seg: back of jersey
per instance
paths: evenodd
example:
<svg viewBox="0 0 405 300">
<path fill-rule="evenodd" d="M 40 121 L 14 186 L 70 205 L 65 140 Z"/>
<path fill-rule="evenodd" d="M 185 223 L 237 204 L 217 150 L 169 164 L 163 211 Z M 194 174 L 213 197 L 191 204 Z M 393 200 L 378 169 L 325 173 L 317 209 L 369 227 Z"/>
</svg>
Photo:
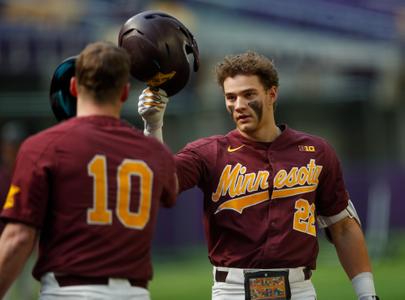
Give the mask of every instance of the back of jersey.
<svg viewBox="0 0 405 300">
<path fill-rule="evenodd" d="M 129 278 L 139 280 L 149 280 L 152 276 L 150 253 L 151 241 L 160 201 L 167 207 L 175 202 L 174 162 L 171 153 L 156 140 L 146 137 L 140 132 L 124 122 L 110 117 L 92 116 L 72 119 L 39 134 L 28 140 L 17 161 L 16 170 L 21 170 L 21 164 L 25 165 L 23 174 L 16 173 L 12 183 L 21 190 L 20 195 L 15 195 L 15 207 L 8 211 L 18 211 L 8 214 L 10 218 L 18 218 L 41 229 L 39 258 L 33 274 L 37 279 L 46 272 L 108 277 Z M 22 210 L 30 211 L 29 221 L 25 220 L 26 216 L 17 214 Z"/>
</svg>

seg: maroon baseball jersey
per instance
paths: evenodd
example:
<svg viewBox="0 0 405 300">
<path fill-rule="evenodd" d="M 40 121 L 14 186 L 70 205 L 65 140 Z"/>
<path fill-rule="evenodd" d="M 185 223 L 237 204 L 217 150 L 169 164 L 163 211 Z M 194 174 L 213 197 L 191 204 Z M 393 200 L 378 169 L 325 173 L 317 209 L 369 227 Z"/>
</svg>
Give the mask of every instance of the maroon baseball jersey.
<svg viewBox="0 0 405 300">
<path fill-rule="evenodd" d="M 71 119 L 33 136 L 23 143 L 17 158 L 16 167 L 11 186 L 2 214 L 3 219 L 25 223 L 40 229 L 39 256 L 33 272 L 34 277 L 38 279 L 46 272 L 52 272 L 88 276 L 97 276 L 149 280 L 152 275 L 150 252 L 152 237 L 159 205 L 170 206 L 175 203 L 175 166 L 173 155 L 159 141 L 145 136 L 138 130 L 123 121 L 111 117 L 101 116 L 90 116 Z"/>
<path fill-rule="evenodd" d="M 348 204 L 348 197 L 343 180 L 340 164 L 333 150 L 323 139 L 290 129 L 283 125 L 281 134 L 271 143 L 257 142 L 244 138 L 236 129 L 224 136 L 215 136 L 201 139 L 188 145 L 176 155 L 177 171 L 181 192 L 196 185 L 204 192 L 204 223 L 211 263 L 216 266 L 243 268 L 291 268 L 301 266 L 315 267 L 318 248 L 316 225 L 316 214 L 330 216 L 341 212 Z"/>
<path fill-rule="evenodd" d="M 0 164 L 0 213 L 1 211 L 3 206 L 9 189 L 11 178 L 11 171 L 8 170 L 10 169 Z M 0 236 L 4 228 L 4 224 L 0 219 Z"/>
</svg>

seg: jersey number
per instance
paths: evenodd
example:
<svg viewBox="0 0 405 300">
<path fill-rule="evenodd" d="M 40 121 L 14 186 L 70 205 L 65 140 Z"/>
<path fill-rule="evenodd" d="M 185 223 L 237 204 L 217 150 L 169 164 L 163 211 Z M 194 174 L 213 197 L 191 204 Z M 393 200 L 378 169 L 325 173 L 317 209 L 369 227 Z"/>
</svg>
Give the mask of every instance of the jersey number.
<svg viewBox="0 0 405 300">
<path fill-rule="evenodd" d="M 120 222 L 126 227 L 134 229 L 143 229 L 149 221 L 151 205 L 153 174 L 152 170 L 147 166 L 145 162 L 138 160 L 124 159 L 117 169 L 117 198 L 115 212 Z M 112 211 L 108 207 L 107 163 L 105 155 L 96 155 L 90 162 L 87 167 L 89 176 L 93 176 L 93 207 L 87 210 L 87 223 L 92 224 L 105 225 L 112 224 Z M 140 181 L 139 198 L 139 207 L 137 212 L 130 212 L 131 190 L 131 176 L 138 176 Z"/>
<path fill-rule="evenodd" d="M 300 199 L 295 202 L 295 207 L 296 211 L 294 214 L 293 229 L 301 232 L 316 236 L 315 219 L 315 204 L 310 204 L 306 199 Z"/>
</svg>

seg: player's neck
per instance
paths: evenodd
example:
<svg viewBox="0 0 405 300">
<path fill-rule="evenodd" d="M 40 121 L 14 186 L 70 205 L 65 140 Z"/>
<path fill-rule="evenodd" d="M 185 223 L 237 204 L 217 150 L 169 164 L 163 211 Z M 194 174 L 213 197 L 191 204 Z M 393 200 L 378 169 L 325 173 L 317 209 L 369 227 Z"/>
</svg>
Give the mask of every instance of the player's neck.
<svg viewBox="0 0 405 300">
<path fill-rule="evenodd" d="M 238 128 L 241 134 L 245 137 L 254 141 L 263 142 L 271 142 L 277 138 L 281 134 L 281 130 L 276 125 L 273 113 L 274 112 L 270 111 L 269 115 L 263 117 L 257 126 L 252 130 L 242 131 L 241 128 Z"/>
<path fill-rule="evenodd" d="M 78 98 L 77 105 L 77 115 L 78 117 L 95 115 L 103 116 L 107 116 L 114 117 L 118 119 L 120 118 L 121 105 L 120 103 L 114 104 L 109 104 L 111 103 L 101 105 L 91 100 L 87 99 L 82 99 Z"/>
<path fill-rule="evenodd" d="M 255 131 L 251 132 L 244 132 L 240 130 L 238 131 L 242 134 L 241 135 L 248 139 L 255 141 L 262 142 L 271 142 L 275 140 L 281 133 L 281 131 L 279 127 L 274 123 L 270 125 L 265 127 L 261 127 L 261 128 Z"/>
</svg>

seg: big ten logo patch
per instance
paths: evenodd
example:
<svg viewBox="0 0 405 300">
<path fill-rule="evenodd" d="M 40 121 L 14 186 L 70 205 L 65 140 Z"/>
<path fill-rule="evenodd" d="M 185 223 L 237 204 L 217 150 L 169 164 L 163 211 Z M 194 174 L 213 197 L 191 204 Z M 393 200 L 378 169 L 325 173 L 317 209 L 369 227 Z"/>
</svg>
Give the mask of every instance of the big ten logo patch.
<svg viewBox="0 0 405 300">
<path fill-rule="evenodd" d="M 316 150 L 315 146 L 309 145 L 299 145 L 298 147 L 299 151 L 304 152 L 315 152 Z"/>
</svg>

